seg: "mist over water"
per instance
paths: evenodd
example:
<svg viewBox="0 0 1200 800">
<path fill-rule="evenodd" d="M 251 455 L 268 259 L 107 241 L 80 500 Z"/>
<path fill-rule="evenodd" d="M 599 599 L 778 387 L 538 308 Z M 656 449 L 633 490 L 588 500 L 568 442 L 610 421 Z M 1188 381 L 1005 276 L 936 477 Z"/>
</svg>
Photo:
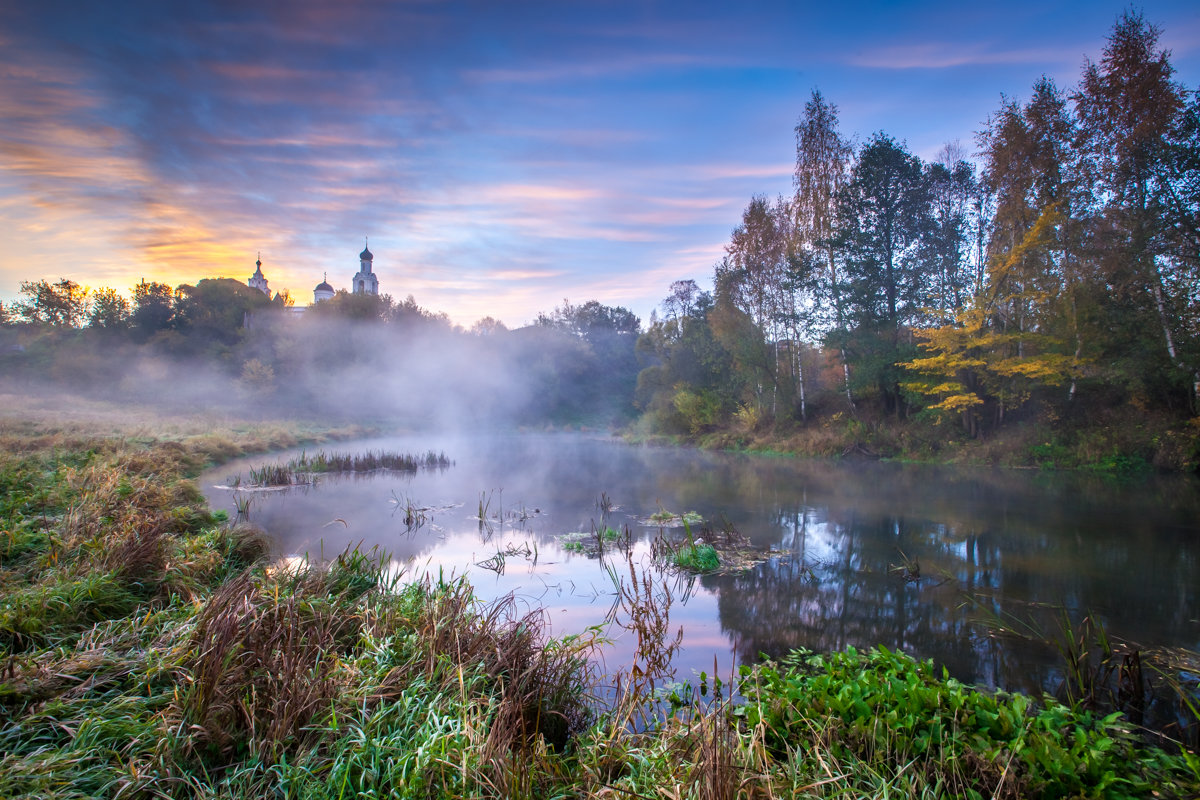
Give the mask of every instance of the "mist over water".
<svg viewBox="0 0 1200 800">
<path fill-rule="evenodd" d="M 398 304 L 387 298 L 352 295 L 321 303 L 300 314 L 288 309 L 262 308 L 221 327 L 207 328 L 197 323 L 157 331 L 84 329 L 55 331 L 0 329 L 0 389 L 27 396 L 82 397 L 149 406 L 164 412 L 220 411 L 250 418 L 298 417 L 333 424 L 366 423 L 411 430 L 456 431 L 567 423 L 604 426 L 633 417 L 633 388 L 639 367 L 634 351 L 639 321 L 627 311 L 591 303 L 565 306 L 535 323 L 512 331 L 497 326 L 466 331 L 408 301 Z"/>
<path fill-rule="evenodd" d="M 621 628 L 608 622 L 615 594 L 609 570 L 627 575 L 626 557 L 614 549 L 599 557 L 564 551 L 562 534 L 630 526 L 634 564 L 650 563 L 650 543 L 661 531 L 646 518 L 659 510 L 698 512 L 712 528 L 729 521 L 768 558 L 738 573 L 696 576 L 666 574 L 672 589 L 671 626 L 683 628 L 683 648 L 676 660 L 679 677 L 743 662 L 801 647 L 822 650 L 882 644 L 936 660 L 964 680 L 1029 691 L 1054 687 L 1057 658 L 1050 647 L 992 634 L 984 619 L 990 616 L 1024 621 L 1053 633 L 1057 609 L 1099 616 L 1112 635 L 1148 646 L 1200 647 L 1200 603 L 1192 588 L 1200 583 L 1200 498 L 1194 478 L 1148 477 L 1131 484 L 1079 476 L 871 463 L 852 464 L 782 459 L 623 444 L 605 437 L 579 434 L 413 435 L 334 445 L 327 450 L 443 451 L 456 463 L 446 470 L 320 477 L 313 486 L 251 494 L 250 520 L 268 530 L 280 556 L 332 557 L 349 546 L 378 547 L 412 575 L 466 575 L 484 599 L 514 594 L 522 603 L 546 609 L 556 636 L 598 625 L 616 641 L 604 653 L 609 669 L 626 665 L 634 644 Z M 215 507 L 236 511 L 228 479 L 254 465 L 287 461 L 292 452 L 227 464 L 202 476 L 201 485 Z M 425 509 L 427 523 L 410 531 L 401 508 L 410 504 Z M 599 505 L 602 493 L 616 506 L 606 516 Z M 490 523 L 480 526 L 479 504 L 487 506 Z M 679 541 L 679 528 L 661 532 Z"/>
</svg>

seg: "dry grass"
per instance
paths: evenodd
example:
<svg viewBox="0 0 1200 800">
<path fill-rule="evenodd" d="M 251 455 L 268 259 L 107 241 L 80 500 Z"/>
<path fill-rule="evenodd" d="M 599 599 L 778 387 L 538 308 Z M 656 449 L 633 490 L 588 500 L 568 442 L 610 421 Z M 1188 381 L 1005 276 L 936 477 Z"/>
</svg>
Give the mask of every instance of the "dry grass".
<svg viewBox="0 0 1200 800">
<path fill-rule="evenodd" d="M 361 620 L 342 604 L 327 601 L 319 575 L 296 576 L 290 586 L 268 583 L 248 572 L 225 583 L 202 607 L 190 648 L 192 654 L 186 667 L 192 690 L 182 697 L 186 716 L 196 728 L 195 744 L 214 763 L 229 763 L 247 755 L 273 763 L 286 749 L 293 749 L 307 741 L 310 724 L 318 713 L 327 711 L 343 689 L 335 678 L 338 659 L 355 639 Z"/>
</svg>

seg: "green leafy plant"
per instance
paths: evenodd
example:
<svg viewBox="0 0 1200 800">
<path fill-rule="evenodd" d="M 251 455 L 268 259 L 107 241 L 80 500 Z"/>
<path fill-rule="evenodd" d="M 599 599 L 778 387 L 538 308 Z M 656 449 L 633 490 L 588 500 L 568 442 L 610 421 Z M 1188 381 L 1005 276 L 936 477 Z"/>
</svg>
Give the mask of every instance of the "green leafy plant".
<svg viewBox="0 0 1200 800">
<path fill-rule="evenodd" d="M 674 553 L 674 564 L 683 569 L 699 572 L 712 572 L 720 567 L 720 560 L 715 548 L 707 544 L 697 544 L 689 545 L 685 544 Z"/>
</svg>

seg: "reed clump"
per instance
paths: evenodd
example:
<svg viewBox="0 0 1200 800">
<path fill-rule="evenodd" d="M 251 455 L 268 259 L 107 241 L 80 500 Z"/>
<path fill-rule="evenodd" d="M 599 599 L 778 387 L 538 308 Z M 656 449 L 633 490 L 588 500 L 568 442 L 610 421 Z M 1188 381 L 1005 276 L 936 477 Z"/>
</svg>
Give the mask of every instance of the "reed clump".
<svg viewBox="0 0 1200 800">
<path fill-rule="evenodd" d="M 414 454 L 383 451 L 368 451 L 359 453 L 321 452 L 311 456 L 304 452 L 298 457 L 282 464 L 269 464 L 249 470 L 250 484 L 260 487 L 277 487 L 306 484 L 312 481 L 313 476 L 323 474 L 360 473 L 384 470 L 412 473 L 422 469 L 447 469 L 454 463 L 442 452 L 429 451 L 423 454 Z"/>
</svg>

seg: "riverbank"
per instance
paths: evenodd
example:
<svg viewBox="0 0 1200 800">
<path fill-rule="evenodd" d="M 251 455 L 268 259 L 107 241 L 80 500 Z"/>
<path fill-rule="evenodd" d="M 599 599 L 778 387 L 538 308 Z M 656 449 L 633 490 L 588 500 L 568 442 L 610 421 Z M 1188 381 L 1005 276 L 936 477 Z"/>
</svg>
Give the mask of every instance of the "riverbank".
<svg viewBox="0 0 1200 800">
<path fill-rule="evenodd" d="M 686 435 L 663 435 L 647 429 L 643 423 L 632 424 L 624 434 L 631 440 L 682 443 L 713 449 L 824 458 L 888 459 L 898 461 L 1032 469 L 1084 470 L 1107 473 L 1150 471 L 1192 473 L 1200 472 L 1200 418 L 1183 421 L 1173 417 L 1132 411 L 1124 414 L 1115 410 L 1084 419 L 1031 419 L 1010 424 L 985 436 L 968 437 L 956 425 L 930 418 L 903 420 L 889 416 L 836 414 L 806 424 L 784 423 L 747 426 L 734 423 Z"/>
<path fill-rule="evenodd" d="M 1147 747 L 1124 720 L 1054 703 L 976 691 L 902 655 L 882 651 L 800 656 L 716 680 L 653 692 L 669 642 L 655 626 L 654 606 L 631 593 L 642 627 L 635 661 L 617 674 L 599 676 L 588 659 L 594 634 L 548 640 L 540 611 L 478 602 L 464 582 L 407 584 L 388 576 L 375 554 L 349 551 L 325 569 L 269 565 L 260 533 L 211 513 L 190 481 L 201 467 L 239 454 L 357 433 L 208 418 L 125 420 L 116 410 L 96 407 L 87 415 L 3 415 L 0 426 L 0 796 L 77 797 L 845 797 L 923 794 L 966 797 L 1191 796 L 1200 788 L 1200 759 Z M 740 681 L 740 703 L 725 703 L 732 680 Z"/>
</svg>

